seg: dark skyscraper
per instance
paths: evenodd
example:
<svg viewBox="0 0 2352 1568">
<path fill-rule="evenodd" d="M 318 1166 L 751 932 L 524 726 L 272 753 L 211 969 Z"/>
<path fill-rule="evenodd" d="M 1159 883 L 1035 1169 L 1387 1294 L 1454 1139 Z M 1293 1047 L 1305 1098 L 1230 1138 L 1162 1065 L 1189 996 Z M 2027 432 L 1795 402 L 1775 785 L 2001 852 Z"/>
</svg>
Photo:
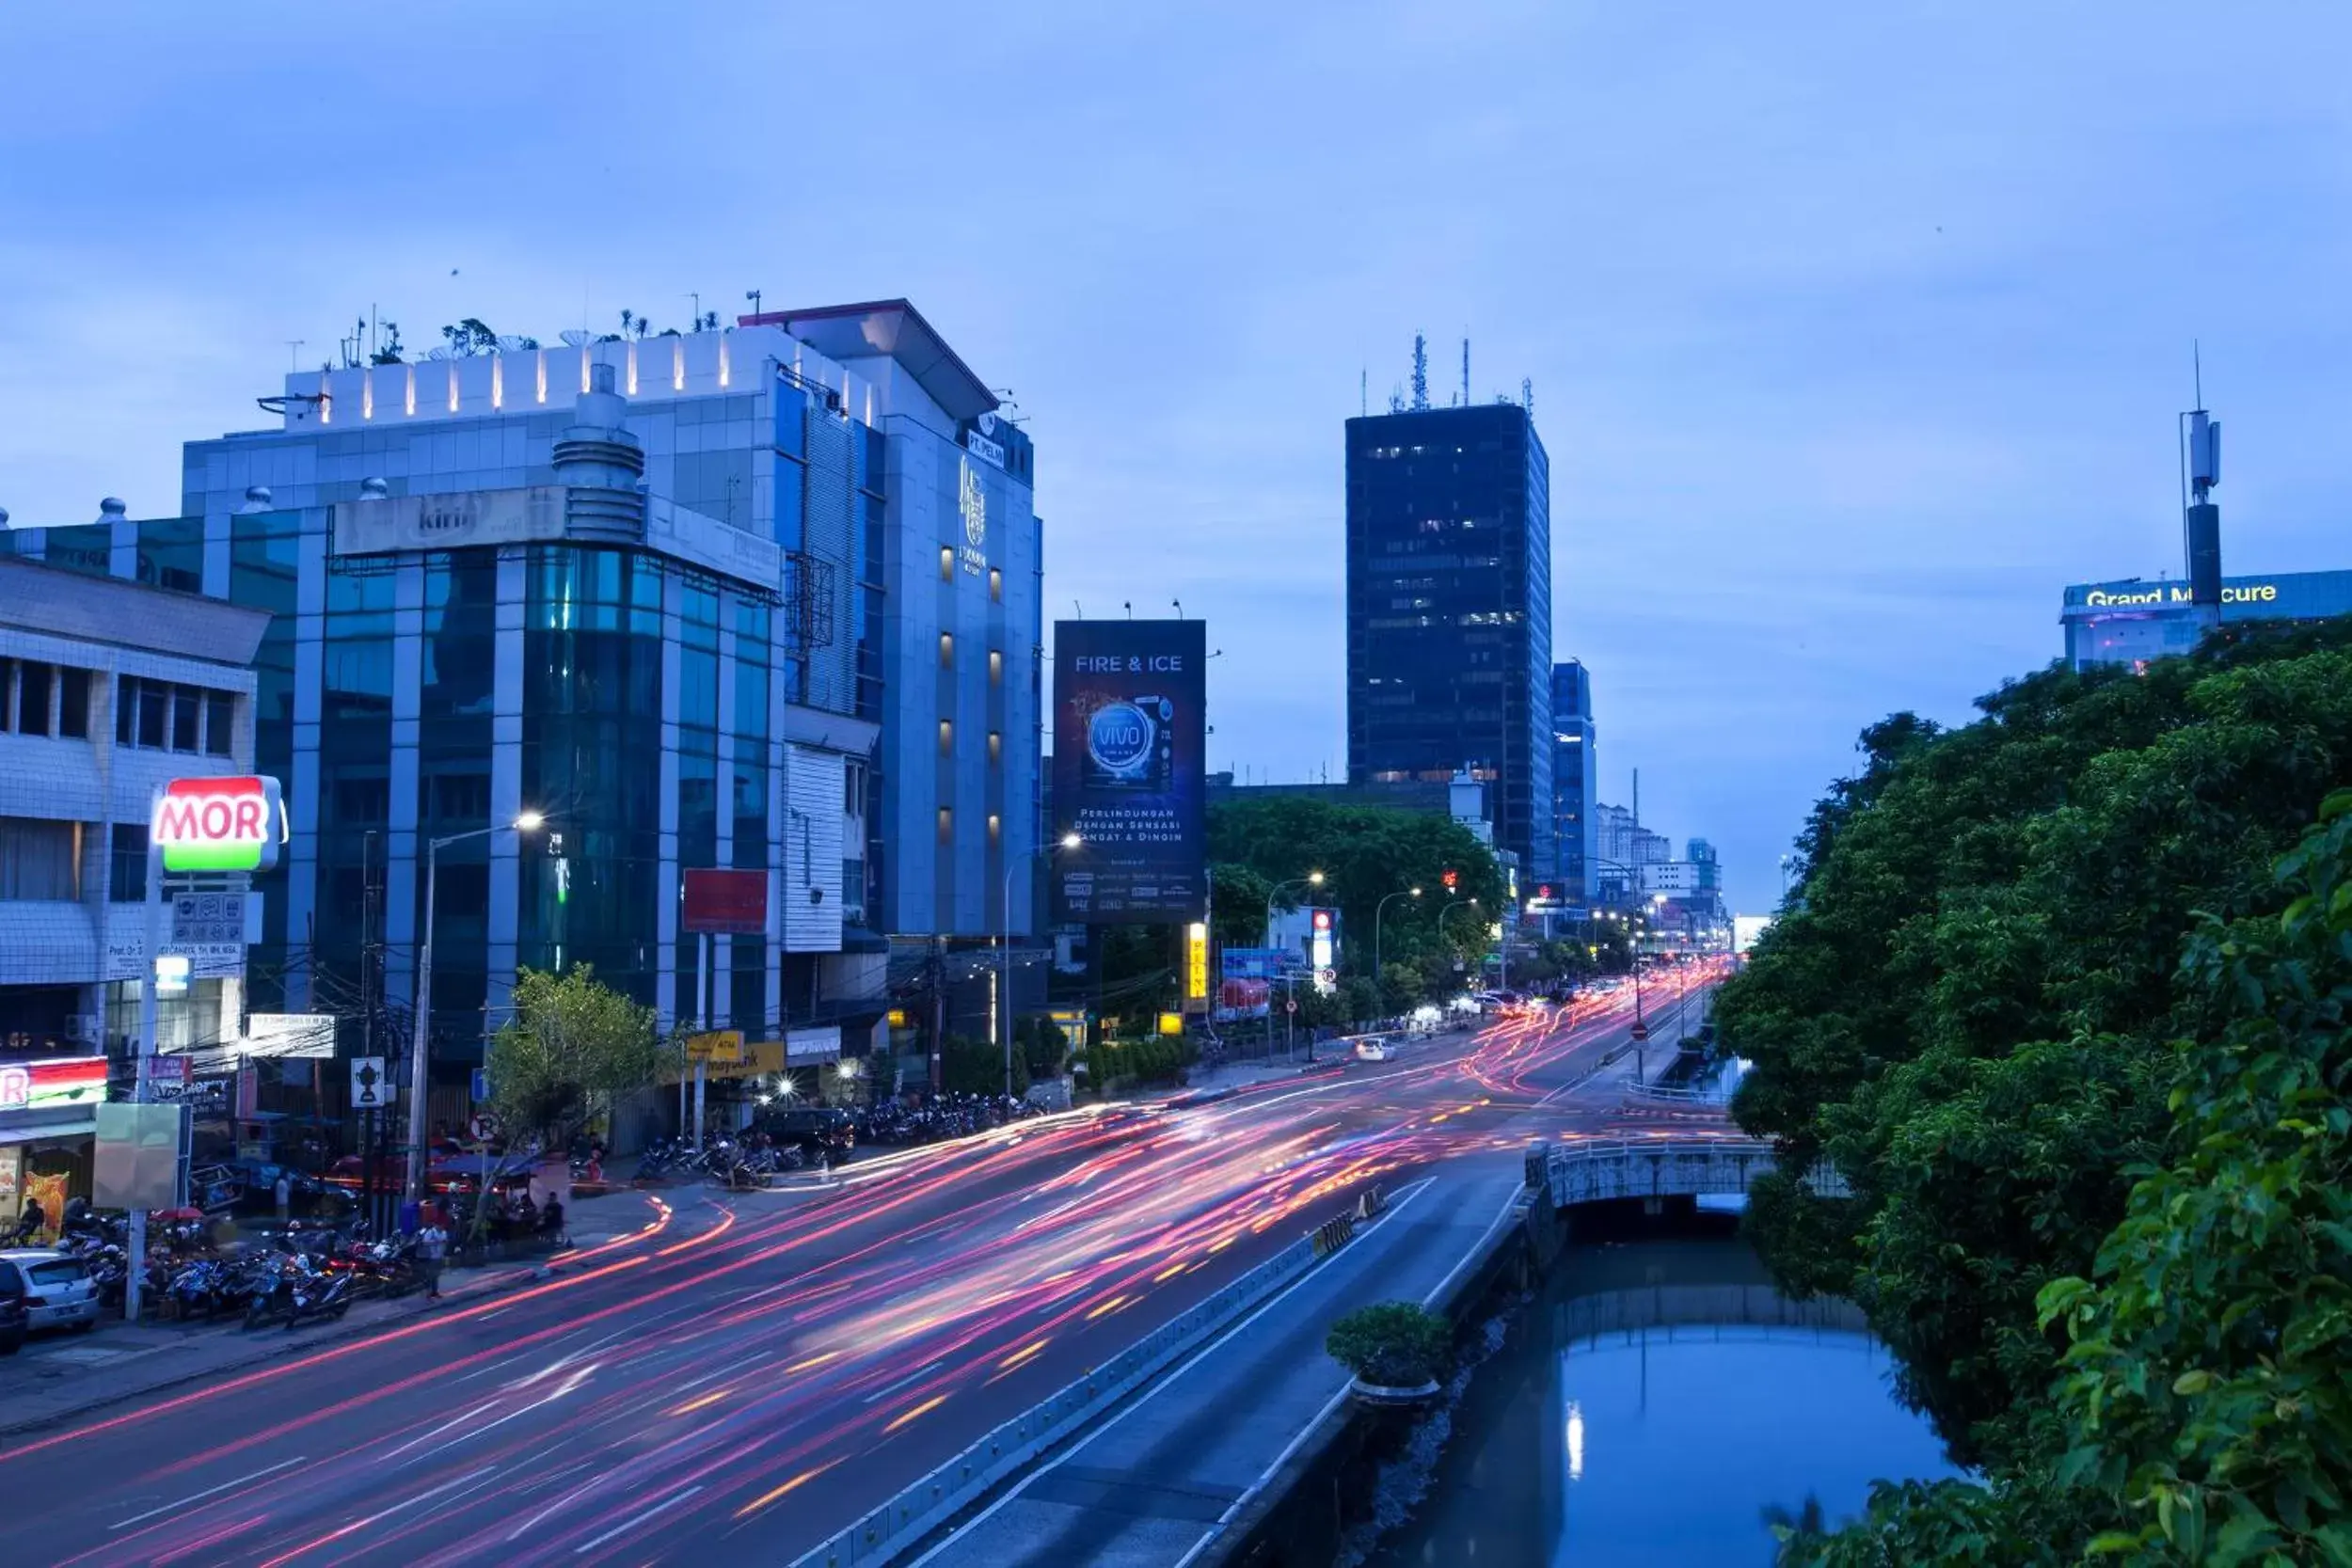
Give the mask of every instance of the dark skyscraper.
<svg viewBox="0 0 2352 1568">
<path fill-rule="evenodd" d="M 1525 875 L 1540 879 L 1553 874 L 1550 586 L 1548 457 L 1525 407 L 1499 403 L 1366 416 L 1347 421 L 1347 651 L 1349 778 L 1354 783 L 1407 779 L 1441 780 L 1465 768 L 1484 781 L 1502 780 L 1494 814 L 1497 844 L 1517 853 Z"/>
<path fill-rule="evenodd" d="M 1580 661 L 1570 660 L 1553 665 L 1551 689 L 1553 739 L 1552 794 L 1557 860 L 1555 869 L 1565 903 L 1589 906 L 1595 896 L 1599 822 L 1595 811 L 1597 782 L 1597 742 L 1589 674 Z"/>
</svg>

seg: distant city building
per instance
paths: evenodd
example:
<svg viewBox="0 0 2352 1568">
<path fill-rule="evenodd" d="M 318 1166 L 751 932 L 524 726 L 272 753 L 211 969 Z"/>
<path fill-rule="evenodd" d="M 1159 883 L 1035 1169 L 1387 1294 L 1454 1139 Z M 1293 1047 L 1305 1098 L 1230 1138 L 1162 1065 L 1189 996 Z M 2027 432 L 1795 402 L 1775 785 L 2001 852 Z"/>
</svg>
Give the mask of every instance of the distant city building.
<svg viewBox="0 0 2352 1568">
<path fill-rule="evenodd" d="M 2072 586 L 2065 589 L 2061 618 L 2067 664 L 2077 670 L 2110 664 L 2139 664 L 2193 650 L 2201 633 L 2185 579 L 2136 579 Z M 2220 617 L 2223 623 L 2320 620 L 2352 612 L 2352 570 L 2231 577 L 2223 580 Z"/>
<path fill-rule="evenodd" d="M 195 596 L 60 571 L 0 555 L 0 1225 L 11 1228 L 26 1194 L 40 1196 L 54 1224 L 63 1196 L 87 1196 L 96 1103 L 130 1076 L 150 942 L 145 927 L 149 830 L 154 794 L 174 779 L 246 774 L 253 765 L 254 660 L 270 617 Z M 208 956 L 157 995 L 157 1043 L 166 1052 L 214 1046 L 243 1034 L 245 963 Z"/>
<path fill-rule="evenodd" d="M 1581 661 L 1571 660 L 1553 665 L 1551 688 L 1553 737 L 1552 787 L 1555 862 L 1554 872 L 1563 902 L 1580 906 L 1593 900 L 1597 891 L 1597 863 L 1600 854 L 1597 792 L 1597 736 L 1589 674 Z"/>
<path fill-rule="evenodd" d="M 1548 456 L 1524 406 L 1501 403 L 1403 411 L 1349 420 L 1346 425 L 1346 590 L 1348 775 L 1351 782 L 1449 781 L 1458 769 L 1500 786 L 1492 813 L 1497 842 L 1528 869 L 1549 875 L 1556 858 L 1553 846 L 1549 515 Z"/>
</svg>

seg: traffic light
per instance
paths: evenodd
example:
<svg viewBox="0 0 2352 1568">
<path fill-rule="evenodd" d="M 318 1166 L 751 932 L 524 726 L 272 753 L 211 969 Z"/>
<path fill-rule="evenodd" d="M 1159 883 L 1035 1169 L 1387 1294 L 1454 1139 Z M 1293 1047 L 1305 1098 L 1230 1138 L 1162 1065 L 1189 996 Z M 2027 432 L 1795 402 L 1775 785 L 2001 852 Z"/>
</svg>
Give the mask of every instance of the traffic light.
<svg viewBox="0 0 2352 1568">
<path fill-rule="evenodd" d="M 1442 884 L 1450 891 L 1456 890 L 1458 883 L 1458 873 L 1452 869 L 1445 869 L 1442 874 Z"/>
</svg>

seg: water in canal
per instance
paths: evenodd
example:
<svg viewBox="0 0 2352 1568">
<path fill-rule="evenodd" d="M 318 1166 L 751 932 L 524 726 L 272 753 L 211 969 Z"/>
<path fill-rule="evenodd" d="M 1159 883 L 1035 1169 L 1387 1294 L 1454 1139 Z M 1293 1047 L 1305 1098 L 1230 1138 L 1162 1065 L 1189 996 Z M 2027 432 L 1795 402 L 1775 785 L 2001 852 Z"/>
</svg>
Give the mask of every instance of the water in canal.
<svg viewBox="0 0 2352 1568">
<path fill-rule="evenodd" d="M 1424 1500 L 1370 1560 L 1380 1568 L 1543 1565 L 1569 1568 L 1770 1568 L 1776 1551 L 1769 1513 L 1801 1514 L 1811 1497 L 1831 1523 L 1859 1513 L 1874 1478 L 1932 1479 L 1956 1473 L 1923 1419 L 1901 1408 L 1889 1392 L 1889 1357 L 1848 1303 L 1781 1298 L 1729 1215 L 1699 1217 L 1670 1227 L 1596 1227 L 1567 1251 L 1501 1351 L 1471 1378 Z"/>
</svg>

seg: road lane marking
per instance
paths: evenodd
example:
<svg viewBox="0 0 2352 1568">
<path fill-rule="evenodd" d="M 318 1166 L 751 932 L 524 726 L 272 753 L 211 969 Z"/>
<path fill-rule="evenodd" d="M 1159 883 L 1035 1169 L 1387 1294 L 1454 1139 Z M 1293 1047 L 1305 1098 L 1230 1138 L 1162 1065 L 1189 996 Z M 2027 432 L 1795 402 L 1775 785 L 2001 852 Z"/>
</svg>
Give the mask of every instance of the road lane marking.
<svg viewBox="0 0 2352 1568">
<path fill-rule="evenodd" d="M 256 1471 L 233 1481 L 220 1484 L 121 1521 L 109 1527 L 110 1531 L 117 1531 L 215 1496 L 306 1462 L 303 1457 L 298 1456 Z"/>
<path fill-rule="evenodd" d="M 913 1562 L 909 1568 L 921 1568 L 1023 1495 L 1035 1481 L 1059 1467 L 1207 1360 L 1310 1280 L 1317 1277 L 1344 1250 L 1327 1255 L 1274 1291 L 1263 1303 L 1198 1351 L 1172 1372 L 1157 1380 L 1108 1420 L 1094 1426 L 1050 1463 L 1028 1473 L 993 1503 Z M 1385 1217 L 1394 1217 L 1429 1190 L 1435 1178 L 1424 1178 L 1404 1192 L 1385 1210 Z"/>
<path fill-rule="evenodd" d="M 698 1483 L 675 1494 L 575 1549 L 575 1556 L 584 1555 L 636 1526 L 704 1490 L 703 1485 Z"/>
</svg>

